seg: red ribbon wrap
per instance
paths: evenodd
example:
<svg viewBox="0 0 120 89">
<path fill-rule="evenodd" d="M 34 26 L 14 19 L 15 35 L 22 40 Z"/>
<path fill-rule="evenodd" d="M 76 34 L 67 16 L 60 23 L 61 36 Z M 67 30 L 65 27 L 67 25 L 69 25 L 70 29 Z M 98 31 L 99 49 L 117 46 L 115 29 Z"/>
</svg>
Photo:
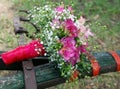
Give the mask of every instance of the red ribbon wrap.
<svg viewBox="0 0 120 89">
<path fill-rule="evenodd" d="M 120 56 L 114 51 L 113 51 L 108 52 L 112 55 L 116 62 L 117 66 L 116 70 L 119 71 L 120 71 Z"/>
<path fill-rule="evenodd" d="M 100 74 L 100 66 L 98 62 L 94 56 L 88 52 L 87 53 L 88 59 L 89 59 L 92 66 L 92 70 L 93 76 L 96 76 Z"/>
<path fill-rule="evenodd" d="M 43 44 L 41 44 L 39 40 L 33 40 L 32 42 L 24 46 L 20 46 L 13 50 L 6 52 L 2 54 L 1 55 L 2 59 L 6 65 L 12 64 L 12 63 L 21 61 L 26 60 L 30 58 L 33 58 L 38 56 L 42 56 L 46 53 L 45 52 Z"/>
</svg>

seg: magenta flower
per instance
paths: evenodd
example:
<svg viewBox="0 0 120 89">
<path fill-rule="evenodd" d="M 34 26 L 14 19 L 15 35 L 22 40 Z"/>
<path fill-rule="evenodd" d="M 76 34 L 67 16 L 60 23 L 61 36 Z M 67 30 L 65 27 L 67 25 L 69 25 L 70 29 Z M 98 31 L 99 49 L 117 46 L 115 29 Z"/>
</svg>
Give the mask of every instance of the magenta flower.
<svg viewBox="0 0 120 89">
<path fill-rule="evenodd" d="M 74 24 L 74 23 L 71 19 L 67 19 L 64 23 L 65 23 L 65 27 L 68 28 L 69 26 L 73 26 Z"/>
<path fill-rule="evenodd" d="M 78 61 L 79 63 L 79 55 L 80 55 L 76 47 L 63 47 L 59 52 L 59 54 L 63 57 L 65 61 L 71 63 L 73 65 L 75 65 Z"/>
<path fill-rule="evenodd" d="M 64 6 L 59 6 L 55 8 L 56 11 L 62 13 L 64 9 Z"/>
<path fill-rule="evenodd" d="M 67 61 L 70 63 L 74 66 L 76 63 L 80 61 L 80 53 L 78 49 L 77 49 L 75 50 L 74 51 L 74 56 L 73 56 Z"/>
<path fill-rule="evenodd" d="M 77 37 L 79 32 L 79 31 L 76 26 L 72 25 L 74 26 L 69 26 L 68 29 L 70 33 L 69 37 L 70 36 Z"/>
<path fill-rule="evenodd" d="M 63 38 L 62 37 L 61 42 L 63 45 L 64 46 L 60 49 L 59 54 L 63 57 L 66 62 L 70 62 L 73 66 L 77 61 L 78 63 L 79 57 L 80 52 L 79 51 L 75 45 L 76 45 L 76 43 L 73 37 L 65 37 L 67 38 Z"/>
<path fill-rule="evenodd" d="M 84 45 L 82 45 L 78 47 L 78 51 L 81 53 L 86 53 L 86 47 L 88 46 Z"/>
<path fill-rule="evenodd" d="M 71 19 L 67 19 L 64 23 L 65 23 L 65 27 L 69 32 L 70 33 L 69 36 L 77 37 L 79 32 L 79 31 L 76 26 L 75 26 L 73 21 Z"/>
<path fill-rule="evenodd" d="M 75 55 L 74 52 L 75 48 L 70 47 L 72 48 L 68 47 L 62 47 L 62 49 L 58 52 L 61 54 L 65 61 L 69 61 L 69 59 L 73 57 Z"/>
<path fill-rule="evenodd" d="M 74 47 L 76 43 L 73 37 L 65 37 L 61 39 L 61 43 L 62 43 L 64 47 Z"/>
<path fill-rule="evenodd" d="M 73 10 L 74 9 L 70 6 L 69 5 L 68 9 L 71 13 Z"/>
</svg>

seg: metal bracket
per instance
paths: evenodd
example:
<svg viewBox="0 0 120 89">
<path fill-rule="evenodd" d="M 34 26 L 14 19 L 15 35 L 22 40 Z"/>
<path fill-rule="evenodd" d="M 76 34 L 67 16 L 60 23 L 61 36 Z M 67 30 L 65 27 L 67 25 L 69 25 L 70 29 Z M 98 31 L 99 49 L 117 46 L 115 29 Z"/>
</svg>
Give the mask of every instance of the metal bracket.
<svg viewBox="0 0 120 89">
<path fill-rule="evenodd" d="M 34 69 L 33 66 L 34 68 L 32 61 L 33 60 L 25 60 L 27 61 L 23 61 L 22 63 L 24 74 L 25 84 L 25 88 L 28 89 L 37 89 L 37 87 L 35 75 Z M 19 45 L 24 45 L 25 43 L 25 38 L 18 40 Z M 19 35 L 21 36 L 24 34 Z"/>
<path fill-rule="evenodd" d="M 20 18 L 18 16 L 14 18 L 14 30 L 15 34 L 22 33 L 28 33 L 26 29 L 23 28 L 20 23 Z"/>
<path fill-rule="evenodd" d="M 24 73 L 25 87 L 27 89 L 37 89 L 37 87 L 35 75 L 34 68 L 32 67 L 34 67 L 31 59 L 24 61 L 22 63 Z M 27 31 L 23 29 L 21 29 L 22 26 L 20 24 L 20 18 L 18 17 L 14 19 L 14 28 L 15 34 L 19 34 L 18 43 L 18 45 L 25 45 L 25 41 L 26 42 L 24 33 L 28 32 Z"/>
<path fill-rule="evenodd" d="M 37 89 L 36 79 L 35 76 L 34 67 L 32 61 L 33 60 L 26 60 L 28 61 L 24 61 L 22 62 L 23 66 L 24 75 L 25 85 L 25 89 Z"/>
<path fill-rule="evenodd" d="M 27 89 L 37 89 L 36 78 L 35 79 L 35 74 L 33 66 L 32 60 L 25 60 L 27 61 L 23 61 L 22 64 L 24 73 L 25 87 Z M 25 43 L 26 42 L 23 34 L 22 34 L 19 36 L 21 37 L 22 35 L 22 40 L 21 38 L 20 39 L 21 40 L 18 40 L 19 45 L 24 45 Z"/>
</svg>

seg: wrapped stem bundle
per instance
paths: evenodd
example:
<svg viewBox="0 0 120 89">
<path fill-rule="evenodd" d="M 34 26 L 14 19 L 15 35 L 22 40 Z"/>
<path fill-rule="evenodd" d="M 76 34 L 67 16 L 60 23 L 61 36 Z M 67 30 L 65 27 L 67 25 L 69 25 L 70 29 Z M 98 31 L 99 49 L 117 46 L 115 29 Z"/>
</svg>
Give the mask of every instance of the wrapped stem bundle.
<svg viewBox="0 0 120 89">
<path fill-rule="evenodd" d="M 45 53 L 44 47 L 43 44 L 41 44 L 39 40 L 33 40 L 33 41 L 26 45 L 22 46 L 20 46 L 10 51 L 6 52 L 2 54 L 1 55 L 2 59 L 6 65 L 12 64 L 12 63 L 21 61 L 29 59 L 35 57 L 39 56 L 43 56 Z"/>
</svg>

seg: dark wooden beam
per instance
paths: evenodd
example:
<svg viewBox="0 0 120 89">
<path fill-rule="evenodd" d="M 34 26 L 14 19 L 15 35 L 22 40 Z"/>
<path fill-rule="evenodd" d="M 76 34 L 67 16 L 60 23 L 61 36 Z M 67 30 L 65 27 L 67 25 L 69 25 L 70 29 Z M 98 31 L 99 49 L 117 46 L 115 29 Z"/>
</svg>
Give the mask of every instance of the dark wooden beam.
<svg viewBox="0 0 120 89">
<path fill-rule="evenodd" d="M 17 62 L 10 65 L 5 65 L 4 62 L 3 63 L 1 56 L 0 59 L 0 70 L 22 70 L 22 63 L 21 62 Z M 49 62 L 48 57 L 36 57 L 32 59 L 34 66 L 36 66 L 44 64 Z"/>
</svg>

